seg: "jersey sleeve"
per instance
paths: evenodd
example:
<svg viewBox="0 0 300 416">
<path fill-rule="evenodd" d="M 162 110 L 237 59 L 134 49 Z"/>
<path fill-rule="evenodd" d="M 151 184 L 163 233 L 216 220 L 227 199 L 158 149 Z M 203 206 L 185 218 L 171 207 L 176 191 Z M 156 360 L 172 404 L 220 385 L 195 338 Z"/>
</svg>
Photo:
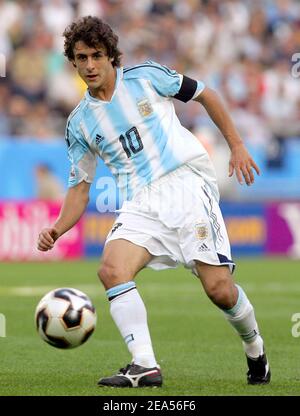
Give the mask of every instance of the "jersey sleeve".
<svg viewBox="0 0 300 416">
<path fill-rule="evenodd" d="M 68 187 L 70 188 L 75 186 L 81 182 L 84 181 L 88 183 L 92 183 L 94 178 L 97 164 L 96 156 L 94 152 L 90 149 L 89 144 L 81 137 L 77 134 L 75 134 L 70 123 L 68 123 L 66 129 L 65 138 L 68 148 L 68 158 L 71 164 L 68 182 Z"/>
<path fill-rule="evenodd" d="M 180 74 L 176 71 L 165 66 L 152 61 L 148 61 L 141 65 L 142 69 L 147 72 L 147 75 L 153 87 L 156 91 L 159 94 L 166 97 L 173 97 L 181 101 L 186 102 L 198 96 L 202 92 L 205 87 L 204 83 L 201 81 L 197 81 L 185 75 Z"/>
</svg>

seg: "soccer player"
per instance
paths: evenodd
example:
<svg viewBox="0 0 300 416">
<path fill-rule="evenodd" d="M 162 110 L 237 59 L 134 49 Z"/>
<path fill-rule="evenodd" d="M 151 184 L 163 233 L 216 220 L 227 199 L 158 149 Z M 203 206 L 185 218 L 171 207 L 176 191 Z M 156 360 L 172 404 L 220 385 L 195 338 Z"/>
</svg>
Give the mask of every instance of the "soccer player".
<svg viewBox="0 0 300 416">
<path fill-rule="evenodd" d="M 227 111 L 216 93 L 202 82 L 190 78 L 155 62 L 149 61 L 125 69 L 121 65 L 118 38 L 108 25 L 96 17 L 89 16 L 72 23 L 64 32 L 66 57 L 71 61 L 88 88 L 84 97 L 67 119 L 66 138 L 71 165 L 68 190 L 59 216 L 52 227 L 43 229 L 39 234 L 38 250 L 45 251 L 52 249 L 57 239 L 74 226 L 84 212 L 88 202 L 89 189 L 94 177 L 97 156 L 101 157 L 114 175 L 125 197 L 116 222 L 107 238 L 98 275 L 106 290 L 112 316 L 132 356 L 132 362 L 114 375 L 99 380 L 99 386 L 127 387 L 162 386 L 162 374 L 154 353 L 148 327 L 146 310 L 134 281 L 136 274 L 146 266 L 158 270 L 175 267 L 180 263 L 191 270 L 199 279 L 212 302 L 223 311 L 226 318 L 241 337 L 248 365 L 247 379 L 249 384 L 264 384 L 270 382 L 270 369 L 252 305 L 241 287 L 235 284 L 231 275 L 234 269 L 228 237 L 218 203 L 219 196 L 214 169 L 206 152 L 195 136 L 181 125 L 175 113 L 172 98 L 186 102 L 194 100 L 202 104 L 230 147 L 229 177 L 235 173 L 239 182 L 251 185 L 254 181 L 254 170 L 259 175 L 259 169 L 247 151 Z"/>
</svg>

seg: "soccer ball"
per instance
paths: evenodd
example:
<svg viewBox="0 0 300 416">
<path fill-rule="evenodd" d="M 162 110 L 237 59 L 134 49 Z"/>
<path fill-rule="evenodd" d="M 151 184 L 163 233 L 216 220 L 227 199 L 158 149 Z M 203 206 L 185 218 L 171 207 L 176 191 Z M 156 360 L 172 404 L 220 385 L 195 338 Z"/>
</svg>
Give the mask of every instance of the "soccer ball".
<svg viewBox="0 0 300 416">
<path fill-rule="evenodd" d="M 57 348 L 68 349 L 76 347 L 86 342 L 93 332 L 95 328 L 97 318 L 94 306 L 88 296 L 79 290 L 71 288 L 58 288 L 46 294 L 40 301 L 37 306 L 35 313 L 35 321 L 38 333 L 45 342 Z"/>
</svg>

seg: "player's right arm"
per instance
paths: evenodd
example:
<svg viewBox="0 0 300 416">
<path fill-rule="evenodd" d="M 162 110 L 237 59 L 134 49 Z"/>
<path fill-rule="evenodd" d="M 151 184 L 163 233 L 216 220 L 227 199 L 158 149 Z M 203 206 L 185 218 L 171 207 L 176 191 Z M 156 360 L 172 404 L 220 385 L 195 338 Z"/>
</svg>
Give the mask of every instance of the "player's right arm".
<svg viewBox="0 0 300 416">
<path fill-rule="evenodd" d="M 77 185 L 69 189 L 63 203 L 60 214 L 55 223 L 52 227 L 42 229 L 39 235 L 38 242 L 38 249 L 41 251 L 47 251 L 53 248 L 55 241 L 62 235 L 73 227 L 79 220 L 86 208 L 89 200 L 89 195 L 90 183 L 83 181 Z"/>
<path fill-rule="evenodd" d="M 71 163 L 71 166 L 68 185 L 69 188 L 65 197 L 59 216 L 53 226 L 42 229 L 39 235 L 37 247 L 41 251 L 47 251 L 53 248 L 55 241 L 74 226 L 79 220 L 86 208 L 89 200 L 89 194 L 90 186 L 94 178 L 96 167 L 96 156 L 82 135 L 79 128 L 71 114 L 66 127 L 66 142 L 68 146 L 68 157 Z"/>
</svg>

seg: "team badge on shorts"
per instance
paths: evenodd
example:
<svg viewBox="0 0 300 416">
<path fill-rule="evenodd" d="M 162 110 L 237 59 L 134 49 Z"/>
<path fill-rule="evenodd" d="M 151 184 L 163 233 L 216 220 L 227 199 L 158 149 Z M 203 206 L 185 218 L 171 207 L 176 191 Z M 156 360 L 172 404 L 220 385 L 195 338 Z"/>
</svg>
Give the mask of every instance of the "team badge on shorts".
<svg viewBox="0 0 300 416">
<path fill-rule="evenodd" d="M 146 117 L 150 115 L 153 111 L 152 105 L 151 104 L 148 99 L 143 99 L 139 101 L 138 100 L 137 104 L 139 112 L 142 117 Z"/>
<path fill-rule="evenodd" d="M 203 240 L 207 238 L 208 236 L 208 225 L 205 223 L 199 223 L 195 224 L 195 230 L 196 238 L 200 240 Z"/>
</svg>

